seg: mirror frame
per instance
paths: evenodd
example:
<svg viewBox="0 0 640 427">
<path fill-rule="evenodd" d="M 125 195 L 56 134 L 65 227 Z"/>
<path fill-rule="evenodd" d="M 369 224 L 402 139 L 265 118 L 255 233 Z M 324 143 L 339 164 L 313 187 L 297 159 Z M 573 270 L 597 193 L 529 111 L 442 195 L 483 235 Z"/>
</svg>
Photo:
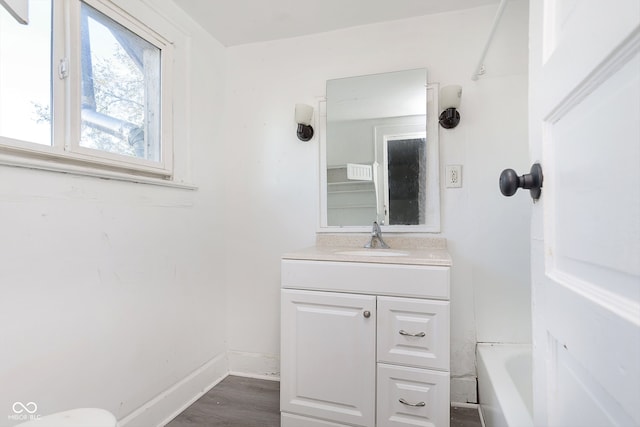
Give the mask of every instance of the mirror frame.
<svg viewBox="0 0 640 427">
<path fill-rule="evenodd" d="M 382 232 L 403 233 L 437 233 L 441 232 L 440 217 L 440 179 L 439 136 L 438 116 L 439 106 L 438 98 L 439 92 L 439 83 L 427 83 L 425 89 L 427 93 L 427 117 L 426 121 L 427 145 L 427 179 L 426 192 L 427 206 L 425 214 L 425 223 L 418 225 L 381 225 Z M 318 232 L 325 233 L 338 233 L 342 232 L 349 233 L 370 232 L 372 225 L 352 226 L 332 226 L 327 224 L 327 145 L 326 134 L 327 129 L 326 98 L 322 98 L 318 103 L 319 164 L 319 181 L 320 207 Z"/>
</svg>

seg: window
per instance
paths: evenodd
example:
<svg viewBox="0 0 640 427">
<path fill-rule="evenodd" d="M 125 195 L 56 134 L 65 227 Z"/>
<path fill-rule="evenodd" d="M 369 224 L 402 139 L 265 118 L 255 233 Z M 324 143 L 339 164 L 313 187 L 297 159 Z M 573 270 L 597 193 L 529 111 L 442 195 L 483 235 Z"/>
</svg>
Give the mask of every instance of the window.
<svg viewBox="0 0 640 427">
<path fill-rule="evenodd" d="M 161 147 L 159 135 L 160 115 L 160 49 L 143 39 L 90 6 L 82 3 L 81 8 L 81 83 L 82 93 L 80 146 L 155 161 L 159 161 Z"/>
<path fill-rule="evenodd" d="M 53 162 L 167 178 L 172 176 L 172 129 L 170 80 L 172 57 L 171 44 L 160 35 L 107 0 L 29 0 L 29 25 L 19 25 L 5 10 L 0 10 L 0 151 L 29 158 L 43 158 Z"/>
<path fill-rule="evenodd" d="M 21 25 L 8 13 L 0 7 L 0 137 L 32 142 L 43 145 L 51 145 L 51 126 L 50 107 L 52 94 L 51 75 L 51 32 L 51 2 L 47 0 L 32 0 L 30 10 L 30 25 Z"/>
</svg>

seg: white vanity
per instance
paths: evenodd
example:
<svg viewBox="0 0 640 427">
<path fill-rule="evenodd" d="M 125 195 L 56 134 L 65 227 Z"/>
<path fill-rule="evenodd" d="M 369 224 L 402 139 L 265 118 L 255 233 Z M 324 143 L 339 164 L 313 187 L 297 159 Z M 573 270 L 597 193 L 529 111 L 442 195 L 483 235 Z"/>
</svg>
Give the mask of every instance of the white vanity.
<svg viewBox="0 0 640 427">
<path fill-rule="evenodd" d="M 449 386 L 450 380 L 449 363 L 449 274 L 451 262 L 444 239 L 425 238 L 389 240 L 392 249 L 361 249 L 361 244 L 367 239 L 360 236 L 351 242 L 348 238 L 339 238 L 331 244 L 319 240 L 318 246 L 284 255 L 282 259 L 281 354 L 281 427 L 358 426 L 370 427 L 421 426 L 449 426 Z"/>
</svg>

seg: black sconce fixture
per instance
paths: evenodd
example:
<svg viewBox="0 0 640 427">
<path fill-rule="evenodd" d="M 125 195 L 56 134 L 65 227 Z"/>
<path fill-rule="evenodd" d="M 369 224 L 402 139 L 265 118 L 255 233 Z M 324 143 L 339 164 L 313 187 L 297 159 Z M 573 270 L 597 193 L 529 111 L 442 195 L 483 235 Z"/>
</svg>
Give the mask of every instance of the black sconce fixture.
<svg viewBox="0 0 640 427">
<path fill-rule="evenodd" d="M 439 122 L 442 127 L 446 129 L 451 129 L 456 127 L 460 121 L 460 115 L 457 109 L 460 105 L 462 90 L 461 86 L 455 85 L 444 86 L 440 91 L 440 104 L 442 112 L 439 117 Z"/>
<path fill-rule="evenodd" d="M 311 125 L 313 114 L 313 107 L 305 104 L 296 104 L 295 111 L 295 120 L 298 125 L 297 130 L 297 135 L 298 139 L 305 142 L 310 140 L 314 136 L 314 131 Z"/>
</svg>

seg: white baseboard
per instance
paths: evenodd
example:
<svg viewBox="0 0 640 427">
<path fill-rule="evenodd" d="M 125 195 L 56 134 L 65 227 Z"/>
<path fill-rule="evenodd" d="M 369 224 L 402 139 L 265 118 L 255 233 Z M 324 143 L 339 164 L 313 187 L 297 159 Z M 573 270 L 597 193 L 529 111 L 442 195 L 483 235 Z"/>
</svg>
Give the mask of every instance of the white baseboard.
<svg viewBox="0 0 640 427">
<path fill-rule="evenodd" d="M 224 353 L 212 359 L 180 381 L 158 395 L 122 419 L 118 421 L 119 427 L 150 426 L 163 427 L 198 399 L 221 381 L 228 376 L 228 361 Z"/>
<path fill-rule="evenodd" d="M 478 410 L 479 412 L 480 419 L 482 427 L 486 427 L 486 425 L 482 410 L 483 409 L 479 406 Z"/>
<path fill-rule="evenodd" d="M 471 403 L 455 402 L 452 401 L 450 405 L 450 406 L 455 407 L 465 408 L 478 409 L 479 407 L 479 405 L 475 403 Z"/>
<path fill-rule="evenodd" d="M 280 377 L 278 376 L 269 376 L 257 374 L 242 372 L 230 371 L 229 374 L 231 376 L 236 376 L 240 377 L 258 379 L 263 380 L 276 381 L 280 381 Z"/>
<path fill-rule="evenodd" d="M 269 354 L 232 351 L 228 351 L 227 354 L 229 362 L 229 370 L 231 375 L 235 375 L 263 379 L 279 380 L 280 374 L 280 361 L 279 356 Z"/>
</svg>

